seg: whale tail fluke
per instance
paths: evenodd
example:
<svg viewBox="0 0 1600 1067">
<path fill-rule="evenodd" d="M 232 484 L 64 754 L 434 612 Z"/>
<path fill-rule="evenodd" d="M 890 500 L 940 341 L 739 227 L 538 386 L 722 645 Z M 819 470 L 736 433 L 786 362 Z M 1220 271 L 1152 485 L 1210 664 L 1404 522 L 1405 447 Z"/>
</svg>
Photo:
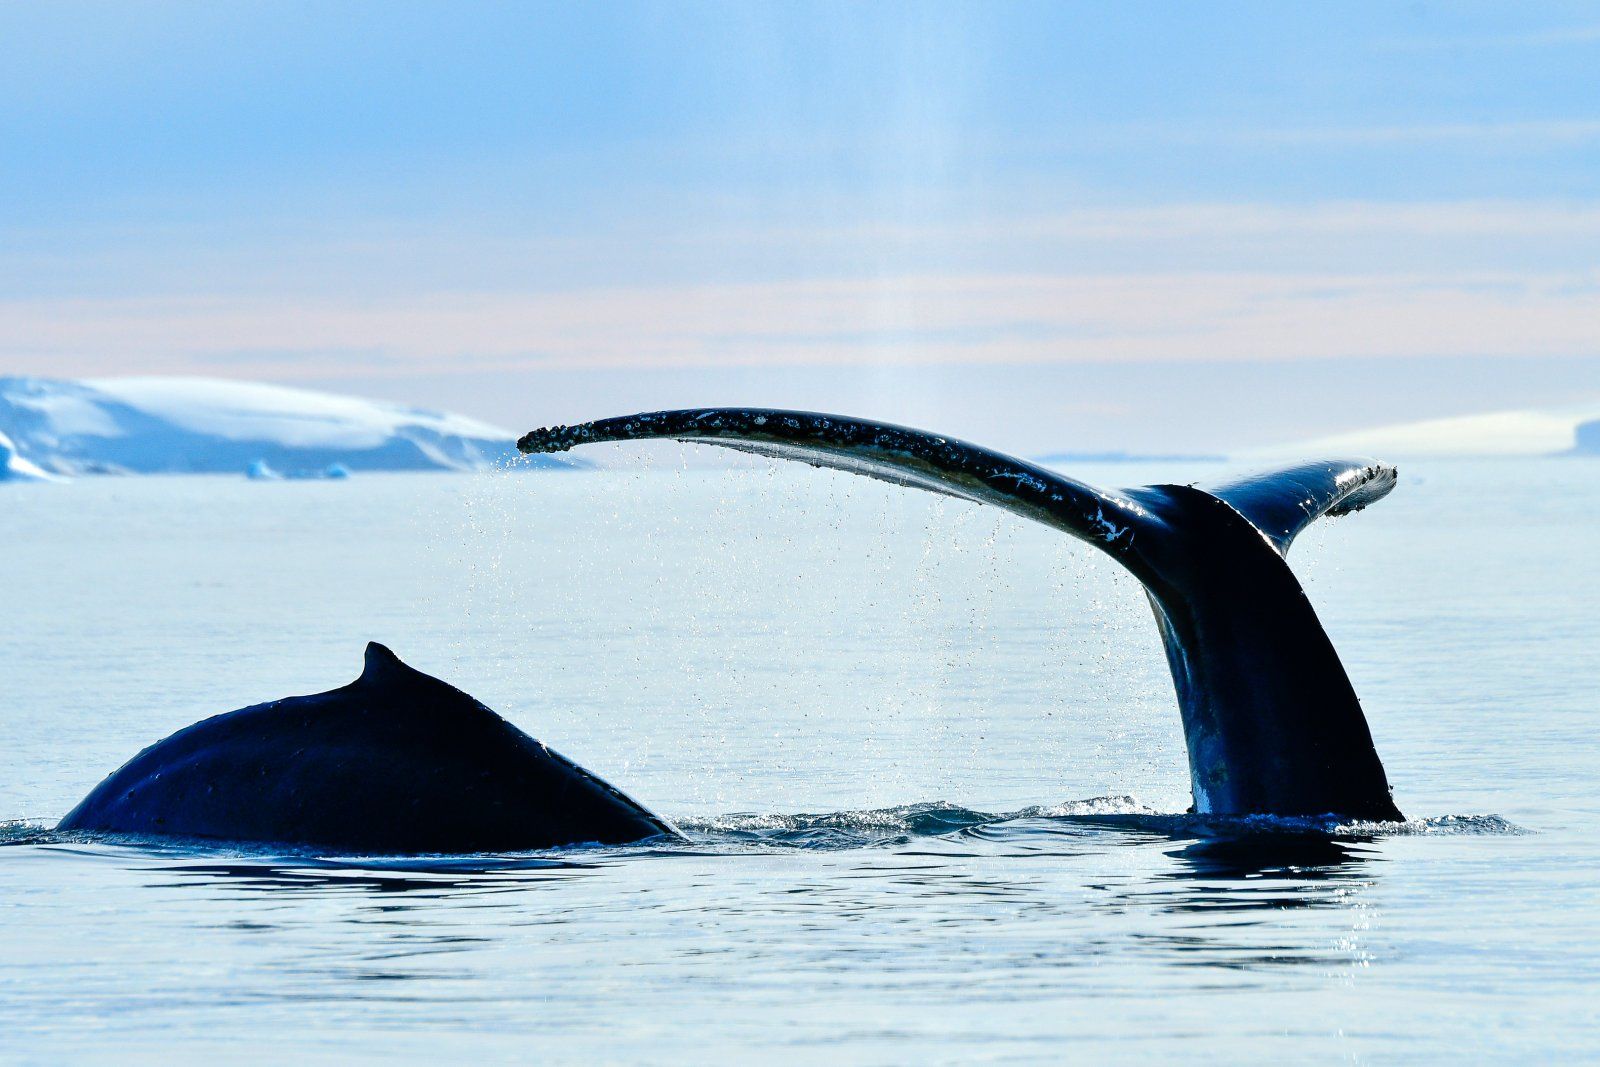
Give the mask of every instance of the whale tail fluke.
<svg viewBox="0 0 1600 1067">
<path fill-rule="evenodd" d="M 1169 484 L 1108 491 L 986 448 L 924 431 L 832 415 L 767 409 L 715 408 L 655 412 L 532 431 L 517 442 L 524 453 L 563 451 L 581 444 L 662 438 L 713 445 L 832 468 L 1003 508 L 1086 541 L 1117 559 L 1144 583 L 1162 632 L 1183 716 L 1197 811 L 1224 814 L 1331 815 L 1379 820 L 1399 819 L 1363 713 L 1336 653 L 1283 557 L 1295 536 L 1317 517 L 1358 511 L 1391 491 L 1395 469 L 1363 458 L 1308 463 L 1207 488 Z"/>
<path fill-rule="evenodd" d="M 1249 476 L 1215 487 L 1205 487 L 1205 491 L 1229 504 L 1266 536 L 1283 555 L 1295 536 L 1322 515 L 1340 516 L 1359 511 L 1387 495 L 1397 483 L 1397 469 L 1362 457 L 1310 462 Z"/>
<path fill-rule="evenodd" d="M 663 411 L 530 431 L 517 442 L 523 453 L 557 452 L 592 443 L 663 439 L 709 445 L 831 468 L 998 507 L 1060 529 L 1108 549 L 1131 546 L 1135 531 L 1153 518 L 1140 498 L 1153 489 L 1109 491 L 1070 478 L 1050 469 L 950 437 L 866 420 L 804 412 L 745 408 L 715 408 Z M 1396 485 L 1396 469 L 1368 459 L 1339 459 L 1310 462 L 1242 478 L 1203 491 L 1230 504 L 1282 553 L 1305 526 L 1322 515 L 1336 516 L 1358 511 L 1386 495 Z"/>
</svg>

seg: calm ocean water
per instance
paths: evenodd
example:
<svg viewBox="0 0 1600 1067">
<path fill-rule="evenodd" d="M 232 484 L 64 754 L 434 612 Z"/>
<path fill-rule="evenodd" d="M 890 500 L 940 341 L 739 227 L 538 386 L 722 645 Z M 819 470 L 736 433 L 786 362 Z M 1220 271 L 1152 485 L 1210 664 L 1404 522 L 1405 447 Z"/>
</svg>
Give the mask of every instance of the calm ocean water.
<svg viewBox="0 0 1600 1067">
<path fill-rule="evenodd" d="M 343 483 L 250 483 L 241 478 L 107 479 L 0 491 L 0 821 L 0 1006 L 0 1060 L 310 1059 L 895 1062 L 1196 1059 L 1221 1062 L 1600 1058 L 1600 622 L 1600 464 L 1578 460 L 1408 464 L 1390 500 L 1302 536 L 1293 560 L 1357 684 L 1402 809 L 1416 820 L 1400 831 L 1321 837 L 1239 832 L 1174 816 L 1189 805 L 1181 732 L 1154 625 L 1136 583 L 1083 545 L 994 511 L 804 468 L 362 477 Z M 360 859 L 51 839 L 37 834 L 143 745 L 210 713 L 349 682 L 370 638 L 451 682 L 686 827 L 690 845 L 445 861 Z M 1100 485 L 1211 478 L 1220 468 L 1074 467 Z"/>
</svg>

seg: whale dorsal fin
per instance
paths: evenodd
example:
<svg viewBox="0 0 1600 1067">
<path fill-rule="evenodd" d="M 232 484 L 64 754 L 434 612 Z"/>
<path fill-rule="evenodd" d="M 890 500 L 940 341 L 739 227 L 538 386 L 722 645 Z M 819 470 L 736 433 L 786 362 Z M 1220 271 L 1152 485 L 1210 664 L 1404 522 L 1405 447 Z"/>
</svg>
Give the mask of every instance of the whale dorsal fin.
<svg viewBox="0 0 1600 1067">
<path fill-rule="evenodd" d="M 501 717 L 468 693 L 403 661 L 389 648 L 379 642 L 369 642 L 365 648 L 363 672 L 350 686 L 383 697 L 386 707 L 392 711 L 402 708 L 413 714 L 423 711 L 451 716 L 484 716 L 493 721 L 501 721 Z"/>
<path fill-rule="evenodd" d="M 363 671 L 354 684 L 369 687 L 401 685 L 417 690 L 429 690 L 459 698 L 467 704 L 478 705 L 476 699 L 444 681 L 421 671 L 404 662 L 389 647 L 377 642 L 369 642 L 365 649 Z"/>
<path fill-rule="evenodd" d="M 367 644 L 364 654 L 363 670 L 359 682 L 376 683 L 389 680 L 404 672 L 413 671 L 395 653 L 383 644 L 374 641 Z"/>
<path fill-rule="evenodd" d="M 1281 555 L 1285 555 L 1295 536 L 1321 515 L 1339 516 L 1360 510 L 1389 494 L 1397 482 L 1397 469 L 1364 457 L 1307 462 L 1288 468 L 1247 476 L 1216 487 L 1202 486 L 1202 490 L 1225 501 L 1259 529 Z"/>
</svg>

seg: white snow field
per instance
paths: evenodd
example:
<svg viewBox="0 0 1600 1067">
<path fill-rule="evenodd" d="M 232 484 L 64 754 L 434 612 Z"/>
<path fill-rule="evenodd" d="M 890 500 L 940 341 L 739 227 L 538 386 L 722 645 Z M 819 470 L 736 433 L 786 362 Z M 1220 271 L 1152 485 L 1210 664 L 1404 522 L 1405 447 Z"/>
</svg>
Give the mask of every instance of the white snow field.
<svg viewBox="0 0 1600 1067">
<path fill-rule="evenodd" d="M 253 469 L 304 477 L 338 476 L 338 472 L 421 470 L 476 470 L 517 458 L 513 434 L 501 428 L 453 414 L 303 389 L 239 381 L 172 377 L 136 377 L 82 380 L 0 377 L 0 435 L 8 435 L 9 471 L 69 475 L 104 473 L 244 473 Z M 558 459 L 529 466 L 570 467 L 580 464 Z"/>
</svg>

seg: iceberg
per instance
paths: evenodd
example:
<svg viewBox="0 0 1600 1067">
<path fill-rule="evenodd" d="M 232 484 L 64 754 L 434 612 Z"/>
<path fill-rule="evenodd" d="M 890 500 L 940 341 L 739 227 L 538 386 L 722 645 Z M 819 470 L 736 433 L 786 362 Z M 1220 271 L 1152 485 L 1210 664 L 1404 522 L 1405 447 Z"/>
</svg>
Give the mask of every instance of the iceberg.
<svg viewBox="0 0 1600 1067">
<path fill-rule="evenodd" d="M 281 472 L 273 468 L 263 460 L 257 459 L 248 465 L 244 473 L 247 479 L 258 481 L 299 480 L 344 480 L 351 476 L 350 470 L 341 463 L 335 463 L 322 470 L 296 470 Z"/>
<path fill-rule="evenodd" d="M 459 415 L 379 401 L 262 383 L 182 377 L 140 377 L 74 380 L 0 376 L 0 428 L 12 477 L 113 473 L 172 473 L 317 472 L 315 476 L 338 478 L 365 471 L 479 470 L 514 460 L 522 467 L 512 432 Z M 545 468 L 576 467 L 584 464 L 560 461 L 530 464 Z"/>
<path fill-rule="evenodd" d="M 282 474 L 272 468 L 264 461 L 259 459 L 249 464 L 244 474 L 249 480 L 262 481 L 269 481 L 282 480 Z"/>
</svg>

